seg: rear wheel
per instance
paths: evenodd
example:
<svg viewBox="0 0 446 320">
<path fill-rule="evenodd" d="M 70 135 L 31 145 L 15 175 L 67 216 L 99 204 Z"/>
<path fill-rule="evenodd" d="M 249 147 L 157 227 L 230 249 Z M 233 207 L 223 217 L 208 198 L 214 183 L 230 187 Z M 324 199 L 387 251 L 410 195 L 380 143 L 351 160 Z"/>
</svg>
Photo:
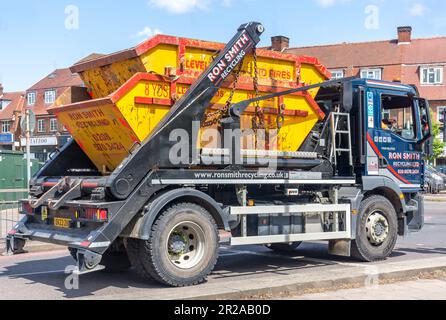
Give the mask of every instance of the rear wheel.
<svg viewBox="0 0 446 320">
<path fill-rule="evenodd" d="M 270 244 L 266 245 L 267 248 L 273 251 L 281 253 L 292 252 L 296 250 L 301 244 L 303 242 L 295 242 L 293 243 L 282 243 Z"/>
<path fill-rule="evenodd" d="M 360 208 L 357 224 L 357 229 L 356 240 L 352 242 L 352 256 L 362 261 L 369 262 L 383 260 L 389 257 L 394 249 L 397 241 L 398 233 L 398 225 L 396 212 L 390 201 L 385 197 L 376 195 L 368 198 L 363 201 Z"/>
<path fill-rule="evenodd" d="M 129 239 L 129 244 L 133 252 L 129 254 L 132 264 L 139 274 L 146 278 L 150 277 L 163 284 L 176 287 L 181 287 L 201 284 L 212 271 L 218 259 L 219 238 L 216 224 L 212 216 L 204 208 L 192 203 L 180 203 L 167 208 L 159 217 L 152 227 L 151 237 L 148 241 Z"/>
</svg>

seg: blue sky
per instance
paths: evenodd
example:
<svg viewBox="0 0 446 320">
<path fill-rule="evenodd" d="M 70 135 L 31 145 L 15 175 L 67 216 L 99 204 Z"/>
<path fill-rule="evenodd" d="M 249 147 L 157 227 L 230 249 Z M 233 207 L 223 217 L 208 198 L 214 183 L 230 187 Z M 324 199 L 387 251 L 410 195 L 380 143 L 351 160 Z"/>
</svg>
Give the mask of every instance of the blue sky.
<svg viewBox="0 0 446 320">
<path fill-rule="evenodd" d="M 267 29 L 261 45 L 268 45 L 271 36 L 282 34 L 290 37 L 292 46 L 390 39 L 395 37 L 397 25 L 411 25 L 414 29 L 414 37 L 426 37 L 446 35 L 446 2 L 442 0 L 277 0 L 131 0 L 124 1 L 95 0 L 3 0 L 0 4 L 0 80 L 8 91 L 25 90 L 56 68 L 67 67 L 92 52 L 108 53 L 130 47 L 158 32 L 173 35 L 225 42 L 230 38 L 241 23 L 254 20 L 262 22 Z"/>
</svg>

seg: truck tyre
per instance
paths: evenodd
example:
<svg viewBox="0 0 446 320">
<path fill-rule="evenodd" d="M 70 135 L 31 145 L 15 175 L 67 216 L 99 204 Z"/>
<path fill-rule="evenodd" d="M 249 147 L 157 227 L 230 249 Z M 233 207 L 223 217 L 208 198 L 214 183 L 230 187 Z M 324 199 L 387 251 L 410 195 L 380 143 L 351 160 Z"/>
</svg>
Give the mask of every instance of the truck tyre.
<svg viewBox="0 0 446 320">
<path fill-rule="evenodd" d="M 302 242 L 295 242 L 293 243 L 283 243 L 269 244 L 265 247 L 273 251 L 280 253 L 293 252 L 300 246 Z"/>
<path fill-rule="evenodd" d="M 131 245 L 136 245 L 138 254 L 130 254 L 132 264 L 139 274 L 151 277 L 155 280 L 163 284 L 175 287 L 182 287 L 196 285 L 204 282 L 213 269 L 218 259 L 219 241 L 218 229 L 214 219 L 207 210 L 193 203 L 179 203 L 171 206 L 164 210 L 155 222 L 149 240 L 131 240 Z"/>
<path fill-rule="evenodd" d="M 131 266 L 130 261 L 123 243 L 123 240 L 116 240 L 104 254 L 101 261 L 100 265 L 104 266 L 105 268 L 102 272 L 109 273 L 117 273 L 126 272 Z M 69 248 L 70 255 L 72 256 L 75 261 L 77 261 L 77 249 Z"/>
<path fill-rule="evenodd" d="M 140 246 L 142 246 L 144 241 L 139 239 L 129 238 L 125 240 L 125 244 L 128 256 L 132 266 L 138 275 L 140 277 L 147 281 L 153 280 L 153 279 L 150 275 L 145 269 L 139 257 L 139 251 Z"/>
<path fill-rule="evenodd" d="M 384 260 L 390 256 L 396 245 L 398 234 L 398 226 L 397 215 L 395 209 L 389 200 L 383 196 L 375 195 L 364 200 L 360 206 L 358 219 L 357 223 L 356 238 L 352 243 L 352 256 L 364 262 L 371 262 Z"/>
</svg>

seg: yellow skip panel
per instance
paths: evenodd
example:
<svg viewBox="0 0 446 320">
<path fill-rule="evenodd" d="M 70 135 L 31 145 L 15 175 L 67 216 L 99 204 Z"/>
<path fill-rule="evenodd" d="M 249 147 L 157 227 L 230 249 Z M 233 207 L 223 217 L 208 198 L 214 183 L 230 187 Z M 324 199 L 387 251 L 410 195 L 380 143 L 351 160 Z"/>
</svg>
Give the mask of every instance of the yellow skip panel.
<svg viewBox="0 0 446 320">
<path fill-rule="evenodd" d="M 187 83 L 174 83 L 164 81 L 157 76 L 144 73 L 135 75 L 129 82 L 108 98 L 99 99 L 56 108 L 53 111 L 70 132 L 80 146 L 100 170 L 106 172 L 114 170 L 128 155 L 134 145 L 146 139 L 169 111 L 172 105 L 171 97 L 174 92 L 181 98 L 191 85 Z M 309 93 L 308 95 L 293 95 L 285 96 L 281 102 L 285 105 L 285 110 L 289 113 L 285 117 L 284 125 L 277 136 L 272 136 L 268 146 L 260 144 L 255 145 L 256 141 L 254 135 L 246 136 L 243 140 L 243 147 L 248 148 L 257 147 L 257 148 L 286 151 L 294 151 L 298 150 L 314 126 L 323 116 Z M 260 106 L 265 110 L 265 122 L 267 127 L 275 128 L 277 121 L 277 108 L 280 102 L 276 99 L 261 101 Z M 208 112 L 214 112 L 223 106 L 229 98 L 230 88 L 221 88 L 212 100 Z M 251 90 L 237 89 L 234 95 L 233 102 L 238 102 L 251 98 L 255 93 Z M 253 108 L 251 107 L 242 118 L 242 129 L 246 130 L 252 128 Z M 205 138 L 201 143 L 201 147 L 219 147 L 216 143 L 207 143 Z"/>
<path fill-rule="evenodd" d="M 139 72 L 147 72 L 162 75 L 182 76 L 196 79 L 208 67 L 215 57 L 218 51 L 224 48 L 224 44 L 162 35 L 157 35 L 134 48 L 107 55 L 101 55 L 83 60 L 70 68 L 74 72 L 79 73 L 85 84 L 90 90 L 94 98 L 106 97 L 114 92 L 134 75 Z M 330 73 L 316 58 L 286 54 L 267 50 L 257 49 L 260 84 L 267 86 L 294 87 L 300 83 L 312 84 L 321 82 L 330 78 Z M 254 74 L 254 64 L 252 54 L 245 58 L 241 81 L 251 81 Z M 315 97 L 318 89 L 313 89 L 310 94 Z"/>
</svg>

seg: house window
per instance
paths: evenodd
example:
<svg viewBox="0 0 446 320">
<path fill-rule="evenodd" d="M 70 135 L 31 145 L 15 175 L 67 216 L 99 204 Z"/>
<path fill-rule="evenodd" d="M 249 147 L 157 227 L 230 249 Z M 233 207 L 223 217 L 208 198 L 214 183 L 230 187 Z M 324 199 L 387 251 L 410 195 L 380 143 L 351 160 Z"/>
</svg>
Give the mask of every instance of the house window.
<svg viewBox="0 0 446 320">
<path fill-rule="evenodd" d="M 43 119 L 39 119 L 38 122 L 38 132 L 40 133 L 44 133 L 45 131 L 45 120 Z"/>
<path fill-rule="evenodd" d="M 361 69 L 360 75 L 361 73 L 361 78 L 366 79 L 382 80 L 382 69 L 378 68 L 374 68 L 372 69 Z"/>
<path fill-rule="evenodd" d="M 440 67 L 421 67 L 420 70 L 420 75 L 421 79 L 420 80 L 421 84 L 428 85 L 438 85 L 443 83 L 443 75 L 444 71 L 442 66 L 438 66 Z"/>
<path fill-rule="evenodd" d="M 440 106 L 438 107 L 437 108 L 437 118 L 438 122 L 443 123 L 444 123 L 444 113 L 446 109 L 446 106 Z"/>
<path fill-rule="evenodd" d="M 29 92 L 27 95 L 27 105 L 29 105 L 30 106 L 35 104 L 36 102 L 36 93 L 34 92 Z"/>
<path fill-rule="evenodd" d="M 9 100 L 0 100 L 0 110 L 6 109 L 6 107 L 12 102 Z"/>
<path fill-rule="evenodd" d="M 54 103 L 56 98 L 56 94 L 55 90 L 48 90 L 50 91 L 45 91 L 44 96 L 45 105 L 46 104 L 52 104 Z"/>
<path fill-rule="evenodd" d="M 334 80 L 336 79 L 340 79 L 344 78 L 344 70 L 330 70 L 331 74 L 332 74 L 332 78 L 330 78 Z"/>
<path fill-rule="evenodd" d="M 50 131 L 53 132 L 57 132 L 58 130 L 58 124 L 57 119 L 51 119 L 50 122 Z"/>
<path fill-rule="evenodd" d="M 2 124 L 2 133 L 9 133 L 10 131 L 10 122 L 8 121 L 3 121 Z"/>
</svg>

